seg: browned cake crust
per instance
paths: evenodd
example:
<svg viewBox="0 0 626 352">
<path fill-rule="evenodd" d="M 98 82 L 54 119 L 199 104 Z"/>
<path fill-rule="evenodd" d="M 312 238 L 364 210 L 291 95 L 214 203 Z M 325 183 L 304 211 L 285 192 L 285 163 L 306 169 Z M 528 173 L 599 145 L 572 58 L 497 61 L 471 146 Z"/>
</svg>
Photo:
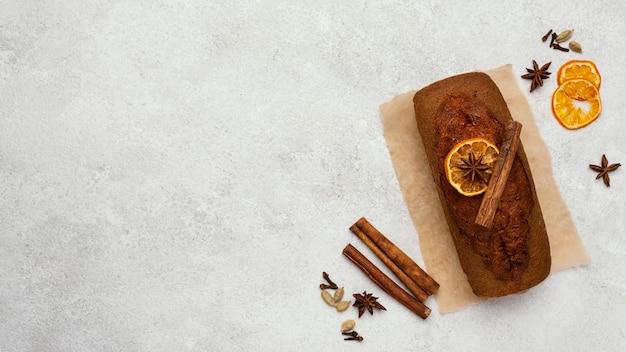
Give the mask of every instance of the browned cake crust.
<svg viewBox="0 0 626 352">
<path fill-rule="evenodd" d="M 414 104 L 418 126 L 430 164 L 432 173 L 462 267 L 475 294 L 482 297 L 497 297 L 526 290 L 538 284 L 548 276 L 551 264 L 550 249 L 546 230 L 528 162 L 522 145 L 520 144 L 490 231 L 481 230 L 474 222 L 482 201 L 483 195 L 468 197 L 457 192 L 446 180 L 444 161 L 448 153 L 457 143 L 470 138 L 483 137 L 499 147 L 502 141 L 504 129 L 512 119 L 505 101 L 496 85 L 487 74 L 475 72 L 454 76 L 432 84 L 417 92 L 414 97 Z"/>
</svg>

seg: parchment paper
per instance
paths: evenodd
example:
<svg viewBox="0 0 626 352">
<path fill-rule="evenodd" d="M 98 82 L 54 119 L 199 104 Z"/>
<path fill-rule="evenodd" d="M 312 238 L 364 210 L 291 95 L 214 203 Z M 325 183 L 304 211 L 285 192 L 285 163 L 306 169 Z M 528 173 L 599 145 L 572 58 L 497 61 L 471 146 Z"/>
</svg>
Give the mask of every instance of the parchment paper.
<svg viewBox="0 0 626 352">
<path fill-rule="evenodd" d="M 447 313 L 459 310 L 484 299 L 474 295 L 460 264 L 429 168 L 428 161 L 417 127 L 412 99 L 416 91 L 411 91 L 394 97 L 391 101 L 380 105 L 384 133 L 396 175 L 413 223 L 418 234 L 420 247 L 426 270 L 441 286 L 435 296 L 440 313 Z M 512 66 L 508 64 L 486 72 L 498 86 L 510 110 L 512 117 L 523 125 L 521 138 L 532 172 L 550 243 L 552 260 L 551 273 L 571 267 L 590 263 L 590 257 L 578 234 L 566 204 L 560 194 L 552 174 L 549 152 L 538 131 L 530 105 L 518 85 L 512 70 Z"/>
</svg>

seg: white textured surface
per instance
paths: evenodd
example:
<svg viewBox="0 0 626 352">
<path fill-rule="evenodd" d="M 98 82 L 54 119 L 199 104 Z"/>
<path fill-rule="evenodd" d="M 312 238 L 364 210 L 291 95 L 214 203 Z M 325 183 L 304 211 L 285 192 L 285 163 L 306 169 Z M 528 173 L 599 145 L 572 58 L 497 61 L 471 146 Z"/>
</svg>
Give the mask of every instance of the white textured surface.
<svg viewBox="0 0 626 352">
<path fill-rule="evenodd" d="M 624 76 L 626 5 L 621 1 L 525 1 L 501 6 L 499 1 L 411 1 L 348 2 L 284 1 L 235 3 L 231 1 L 6 1 L 0 5 L 0 351 L 192 351 L 443 350 L 615 351 L 625 349 L 626 286 L 624 265 L 626 168 L 612 173 L 612 188 L 605 188 L 588 167 L 606 153 L 609 161 L 626 163 Z M 551 154 L 555 178 L 591 255 L 592 265 L 563 271 L 526 294 L 488 301 L 454 314 L 440 315 L 431 297 L 432 315 L 424 322 L 385 295 L 340 254 L 349 240 L 372 257 L 347 229 L 360 215 L 366 217 L 420 263 L 417 239 L 395 179 L 379 120 L 378 105 L 399 94 L 453 74 L 511 63 L 520 75 L 533 59 L 553 62 L 553 71 L 570 58 L 594 59 L 604 77 L 601 92 L 605 109 L 598 121 L 581 131 L 566 131 L 552 117 L 549 102 L 555 79 L 528 96 Z M 338 332 L 342 320 L 356 317 L 354 309 L 339 315 L 321 301 L 318 287 L 324 270 L 350 293 L 368 290 L 379 295 L 389 311 L 356 320 L 365 342 L 344 342 Z M 538 39 L 550 28 L 560 30 L 573 26 L 584 55 L 553 51 Z"/>
</svg>

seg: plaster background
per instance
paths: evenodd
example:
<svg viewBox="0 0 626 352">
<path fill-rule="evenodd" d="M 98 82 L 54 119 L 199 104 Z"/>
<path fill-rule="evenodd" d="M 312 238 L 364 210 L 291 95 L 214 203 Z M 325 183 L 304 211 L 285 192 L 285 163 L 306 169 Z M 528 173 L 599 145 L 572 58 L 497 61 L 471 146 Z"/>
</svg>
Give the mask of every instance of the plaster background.
<svg viewBox="0 0 626 352">
<path fill-rule="evenodd" d="M 623 250 L 625 176 L 623 168 L 612 173 L 612 187 L 606 188 L 586 165 L 599 163 L 603 152 L 611 162 L 626 162 L 624 76 L 626 5 L 620 1 L 521 1 L 504 5 L 497 1 L 346 2 L 292 1 L 4 1 L 0 5 L 0 351 L 171 351 L 464 350 L 617 351 L 625 347 L 626 286 Z M 534 58 L 541 63 L 552 61 L 552 71 L 574 57 L 594 60 L 602 74 L 603 113 L 595 123 L 579 131 L 564 130 L 552 116 L 549 100 L 557 82 L 552 78 L 528 97 L 542 135 L 550 150 L 555 179 L 592 258 L 591 265 L 562 271 L 528 293 L 484 302 L 453 314 L 439 315 L 432 297 L 427 303 L 434 311 L 424 322 L 387 296 L 340 254 L 349 241 L 378 263 L 347 229 L 359 216 L 365 216 L 420 264 L 418 238 L 400 193 L 382 131 L 378 106 L 394 96 L 454 74 L 494 68 L 510 62 L 521 76 Z M 338 332 L 342 320 L 357 317 L 354 309 L 340 315 L 324 304 L 318 295 L 323 270 L 350 293 L 366 290 L 377 293 L 388 311 L 358 319 L 356 329 L 366 339 L 361 344 L 343 341 Z M 584 54 L 555 52 L 538 39 L 549 29 L 574 28 Z M 525 90 L 530 81 L 517 79 Z"/>
</svg>

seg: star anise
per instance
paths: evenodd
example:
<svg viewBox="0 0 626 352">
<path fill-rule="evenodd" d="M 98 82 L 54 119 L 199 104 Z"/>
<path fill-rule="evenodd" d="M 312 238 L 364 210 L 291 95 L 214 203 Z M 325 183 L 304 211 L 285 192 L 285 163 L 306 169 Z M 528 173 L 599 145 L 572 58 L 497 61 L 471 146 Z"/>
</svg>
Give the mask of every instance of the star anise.
<svg viewBox="0 0 626 352">
<path fill-rule="evenodd" d="M 551 72 L 546 71 L 551 66 L 551 62 L 546 63 L 540 68 L 535 60 L 533 60 L 533 69 L 526 68 L 528 73 L 520 76 L 525 79 L 532 79 L 530 90 L 532 92 L 539 86 L 543 86 L 543 80 L 549 78 Z"/>
<path fill-rule="evenodd" d="M 601 161 L 601 165 L 596 165 L 590 164 L 589 167 L 593 170 L 599 173 L 595 179 L 603 178 L 603 181 L 607 187 L 610 187 L 610 178 L 608 173 L 615 170 L 622 165 L 620 163 L 608 164 L 608 161 L 605 155 L 603 153 Z"/>
<path fill-rule="evenodd" d="M 481 179 L 487 184 L 489 180 L 485 174 L 485 171 L 491 169 L 491 166 L 483 163 L 482 160 L 482 156 L 477 159 L 473 151 L 469 151 L 469 158 L 462 158 L 463 165 L 459 165 L 458 168 L 465 171 L 463 177 L 466 178 L 470 175 L 470 182 L 472 185 L 477 177 Z"/>
<path fill-rule="evenodd" d="M 354 299 L 355 297 L 355 302 L 352 306 L 358 307 L 359 311 L 358 317 L 360 318 L 365 311 L 369 311 L 372 316 L 373 314 L 373 308 L 384 310 L 386 310 L 386 308 L 377 302 L 378 297 L 373 297 L 372 293 L 368 293 L 364 290 L 362 294 L 353 294 Z"/>
</svg>

